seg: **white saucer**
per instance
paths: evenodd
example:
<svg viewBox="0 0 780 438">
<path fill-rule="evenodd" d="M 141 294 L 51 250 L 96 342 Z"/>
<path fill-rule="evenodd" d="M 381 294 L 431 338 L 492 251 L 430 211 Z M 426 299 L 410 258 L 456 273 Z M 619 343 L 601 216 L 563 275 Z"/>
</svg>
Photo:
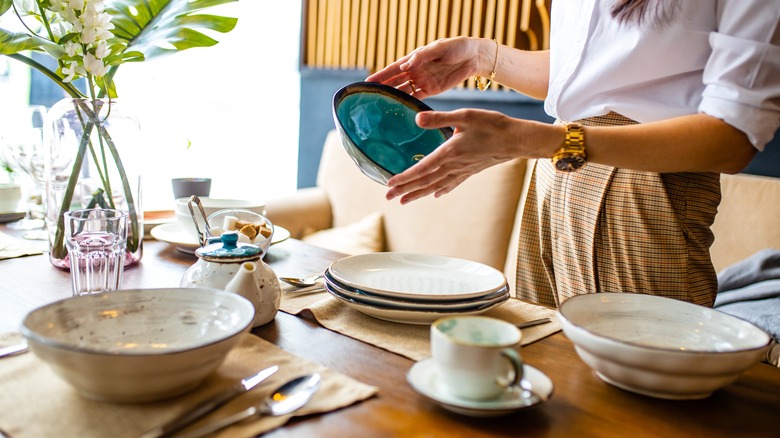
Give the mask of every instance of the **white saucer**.
<svg viewBox="0 0 780 438">
<path fill-rule="evenodd" d="M 150 234 L 154 239 L 175 245 L 177 250 L 183 253 L 189 254 L 193 254 L 200 246 L 196 239 L 189 234 L 183 231 L 177 222 L 173 222 L 156 226 L 150 230 Z M 290 232 L 286 229 L 278 225 L 274 225 L 274 232 L 271 244 L 275 244 L 287 239 L 291 236 Z"/>
<path fill-rule="evenodd" d="M 442 388 L 439 379 L 437 366 L 431 357 L 415 363 L 407 373 L 407 380 L 414 390 L 425 397 L 439 404 L 446 409 L 459 414 L 476 417 L 488 417 L 504 415 L 536 405 L 549 399 L 553 391 L 553 383 L 544 373 L 529 365 L 524 364 L 524 378 L 538 397 L 534 397 L 526 391 L 508 391 L 499 398 L 492 400 L 472 400 L 464 399 L 451 395 Z"/>
<path fill-rule="evenodd" d="M 0 223 L 4 223 L 16 221 L 23 219 L 27 213 L 23 212 L 4 212 L 0 213 Z"/>
</svg>

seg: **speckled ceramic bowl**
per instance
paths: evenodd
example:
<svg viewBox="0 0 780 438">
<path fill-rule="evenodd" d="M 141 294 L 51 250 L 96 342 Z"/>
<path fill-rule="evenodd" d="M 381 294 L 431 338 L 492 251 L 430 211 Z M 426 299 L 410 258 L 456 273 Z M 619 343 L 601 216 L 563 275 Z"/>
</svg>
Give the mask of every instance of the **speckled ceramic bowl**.
<svg viewBox="0 0 780 438">
<path fill-rule="evenodd" d="M 766 333 L 752 324 L 716 310 L 673 299 L 643 294 L 615 293 L 599 293 L 576 296 L 565 301 L 560 307 L 558 315 L 565 335 L 574 343 L 577 353 L 604 381 L 629 391 L 657 398 L 674 399 L 690 399 L 703 398 L 735 381 L 741 373 L 760 361 L 770 340 Z"/>
<path fill-rule="evenodd" d="M 410 95 L 392 87 L 376 83 L 358 82 L 346 86 L 337 91 L 333 98 L 333 117 L 343 145 L 350 156 L 365 175 L 383 185 L 394 175 L 402 172 L 430 153 L 452 136 L 453 131 L 449 128 L 429 130 L 418 127 L 415 122 L 416 113 L 432 110 L 426 104 Z"/>
<path fill-rule="evenodd" d="M 214 289 L 173 288 L 169 289 L 131 289 L 68 298 L 35 309 L 26 316 L 21 329 L 33 352 L 84 396 L 96 400 L 114 402 L 146 402 L 175 396 L 194 389 L 210 374 L 216 370 L 253 321 L 255 308 L 249 301 L 237 294 Z"/>
</svg>

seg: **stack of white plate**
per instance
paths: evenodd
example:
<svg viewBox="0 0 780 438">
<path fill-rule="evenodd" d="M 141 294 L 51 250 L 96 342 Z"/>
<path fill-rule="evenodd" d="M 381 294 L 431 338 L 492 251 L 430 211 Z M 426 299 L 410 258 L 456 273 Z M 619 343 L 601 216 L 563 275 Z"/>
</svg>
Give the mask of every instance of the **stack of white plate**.
<svg viewBox="0 0 780 438">
<path fill-rule="evenodd" d="M 372 317 L 394 322 L 426 325 L 444 316 L 478 314 L 498 306 L 509 299 L 509 290 L 506 278 L 502 272 L 481 263 L 438 255 L 387 252 L 352 256 L 333 262 L 324 274 L 326 290 L 334 297 L 348 306 Z"/>
</svg>

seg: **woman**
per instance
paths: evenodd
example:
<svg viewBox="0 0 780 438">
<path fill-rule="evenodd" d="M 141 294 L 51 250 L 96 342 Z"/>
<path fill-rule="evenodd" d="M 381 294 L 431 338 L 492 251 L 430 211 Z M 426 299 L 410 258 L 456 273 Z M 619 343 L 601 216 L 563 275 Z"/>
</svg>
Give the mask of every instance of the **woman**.
<svg viewBox="0 0 780 438">
<path fill-rule="evenodd" d="M 523 218 L 518 259 L 517 296 L 554 307 L 575 294 L 601 292 L 632 292 L 656 294 L 712 306 L 718 283 L 708 252 L 713 239 L 710 229 L 720 200 L 719 173 L 738 173 L 771 138 L 780 124 L 780 11 L 778 0 L 616 0 L 557 0 L 552 5 L 550 51 L 527 52 L 500 45 L 488 39 L 458 38 L 439 40 L 417 49 L 366 79 L 400 88 L 421 99 L 443 92 L 472 76 L 483 86 L 487 77 L 527 95 L 545 100 L 545 110 L 559 121 L 555 125 L 511 118 L 496 112 L 472 109 L 418 114 L 416 122 L 423 128 L 455 127 L 455 135 L 423 160 L 388 182 L 387 198 L 407 203 L 428 195 L 443 196 L 473 174 L 498 163 L 518 157 L 537 159 Z"/>
</svg>

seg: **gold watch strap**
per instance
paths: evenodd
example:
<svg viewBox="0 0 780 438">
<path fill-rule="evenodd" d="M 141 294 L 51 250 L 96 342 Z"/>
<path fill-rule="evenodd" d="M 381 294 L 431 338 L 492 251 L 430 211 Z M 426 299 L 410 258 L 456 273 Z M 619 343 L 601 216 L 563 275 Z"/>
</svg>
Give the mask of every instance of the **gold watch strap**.
<svg viewBox="0 0 780 438">
<path fill-rule="evenodd" d="M 584 129 L 580 123 L 570 123 L 565 126 L 566 127 L 564 144 L 556 153 L 556 155 L 563 154 L 584 154 L 585 150 L 584 140 L 585 141 Z"/>
<path fill-rule="evenodd" d="M 555 153 L 552 158 L 552 162 L 558 170 L 565 171 L 573 171 L 578 169 L 585 164 L 587 157 L 585 146 L 585 136 L 583 126 L 578 123 L 570 123 L 565 126 L 565 134 L 564 143 Z"/>
</svg>

